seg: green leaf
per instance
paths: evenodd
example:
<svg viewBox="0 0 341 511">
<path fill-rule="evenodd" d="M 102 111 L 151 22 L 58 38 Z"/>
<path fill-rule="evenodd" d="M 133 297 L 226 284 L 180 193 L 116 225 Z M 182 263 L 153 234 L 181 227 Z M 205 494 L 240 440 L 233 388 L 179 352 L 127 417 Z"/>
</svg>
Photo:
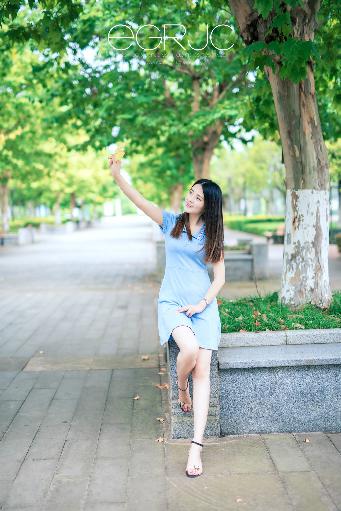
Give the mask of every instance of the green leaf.
<svg viewBox="0 0 341 511">
<path fill-rule="evenodd" d="M 278 41 L 271 41 L 267 46 L 268 49 L 272 50 L 275 54 L 279 55 L 281 54 L 281 50 L 282 46 L 280 42 Z"/>
<path fill-rule="evenodd" d="M 299 6 L 303 7 L 303 5 L 302 0 L 286 0 L 286 2 L 284 2 L 292 8 Z"/>
<path fill-rule="evenodd" d="M 286 36 L 289 35 L 292 29 L 292 25 L 290 16 L 289 12 L 285 12 L 276 16 L 275 17 L 272 22 L 268 32 L 270 32 L 272 28 L 276 28 L 280 31 L 279 32 Z"/>
<path fill-rule="evenodd" d="M 258 52 L 263 49 L 267 47 L 267 45 L 265 42 L 261 41 L 258 41 L 251 44 L 244 48 L 244 54 L 248 56 L 253 54 L 254 53 Z"/>
<path fill-rule="evenodd" d="M 254 4 L 256 9 L 263 18 L 266 19 L 274 7 L 274 3 L 273 0 L 255 0 Z"/>
</svg>

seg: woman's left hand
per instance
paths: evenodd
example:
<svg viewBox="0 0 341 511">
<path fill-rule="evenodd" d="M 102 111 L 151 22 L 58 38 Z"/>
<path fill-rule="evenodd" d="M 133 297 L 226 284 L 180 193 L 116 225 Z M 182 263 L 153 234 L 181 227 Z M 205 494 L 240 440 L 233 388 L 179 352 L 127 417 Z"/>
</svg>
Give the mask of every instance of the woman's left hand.
<svg viewBox="0 0 341 511">
<path fill-rule="evenodd" d="M 186 314 L 190 318 L 193 314 L 202 312 L 206 307 L 206 304 L 204 300 L 203 300 L 198 303 L 199 304 L 194 305 L 190 304 L 183 306 L 176 310 L 179 312 L 187 311 Z"/>
</svg>

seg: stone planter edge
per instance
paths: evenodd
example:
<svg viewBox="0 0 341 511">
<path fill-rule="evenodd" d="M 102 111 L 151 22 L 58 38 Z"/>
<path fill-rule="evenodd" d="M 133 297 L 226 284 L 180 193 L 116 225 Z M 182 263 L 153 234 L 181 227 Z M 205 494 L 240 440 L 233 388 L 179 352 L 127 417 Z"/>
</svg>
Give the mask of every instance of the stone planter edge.
<svg viewBox="0 0 341 511">
<path fill-rule="evenodd" d="M 334 343 L 341 342 L 341 328 L 333 328 L 331 329 L 308 329 L 277 331 L 246 332 L 222 333 L 219 348 L 243 346 L 257 346 L 268 345 L 322 343 Z"/>
</svg>

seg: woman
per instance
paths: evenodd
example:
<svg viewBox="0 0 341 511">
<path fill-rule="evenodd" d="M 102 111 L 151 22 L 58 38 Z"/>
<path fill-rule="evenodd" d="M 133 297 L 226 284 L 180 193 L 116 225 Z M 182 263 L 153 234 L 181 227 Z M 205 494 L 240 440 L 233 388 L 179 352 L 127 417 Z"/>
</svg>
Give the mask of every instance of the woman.
<svg viewBox="0 0 341 511">
<path fill-rule="evenodd" d="M 185 472 L 188 477 L 197 477 L 203 473 L 200 454 L 203 446 L 202 442 L 208 414 L 210 393 L 210 367 L 212 350 L 217 350 L 221 335 L 221 326 L 216 296 L 225 282 L 223 217 L 222 212 L 222 195 L 220 187 L 209 179 L 199 179 L 189 188 L 185 201 L 185 212 L 178 214 L 169 212 L 154 205 L 146 199 L 126 181 L 120 173 L 120 161 L 116 160 L 114 155 L 109 155 L 109 163 L 114 179 L 124 193 L 134 204 L 159 225 L 165 237 L 166 267 L 158 298 L 158 326 L 161 346 L 171 338 L 177 343 L 179 350 L 177 361 L 177 380 L 179 391 L 179 404 L 183 412 L 191 412 L 192 402 L 188 386 L 188 375 L 192 373 L 193 390 L 194 433 L 190 448 Z M 208 261 L 212 264 L 214 275 L 212 284 L 209 278 L 207 267 Z"/>
</svg>

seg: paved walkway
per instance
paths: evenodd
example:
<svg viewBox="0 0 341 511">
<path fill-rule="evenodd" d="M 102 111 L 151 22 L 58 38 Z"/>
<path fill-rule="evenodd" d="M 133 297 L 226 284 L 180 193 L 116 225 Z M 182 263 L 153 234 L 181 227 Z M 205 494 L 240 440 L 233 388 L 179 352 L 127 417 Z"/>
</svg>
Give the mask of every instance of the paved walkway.
<svg viewBox="0 0 341 511">
<path fill-rule="evenodd" d="M 242 510 L 251 511 L 336 511 L 341 509 L 341 434 L 308 433 L 234 436 L 206 441 L 203 453 L 204 475 L 196 479 L 188 479 L 184 474 L 189 441 L 168 441 L 167 436 L 167 384 L 167 376 L 157 334 L 156 301 L 159 284 L 153 277 L 155 256 L 150 223 L 141 217 L 130 217 L 119 223 L 115 220 L 99 228 L 62 235 L 47 235 L 36 244 L 22 247 L 1 247 L 0 255 L 0 510 L 97 511 L 146 509 L 160 511 Z"/>
</svg>

